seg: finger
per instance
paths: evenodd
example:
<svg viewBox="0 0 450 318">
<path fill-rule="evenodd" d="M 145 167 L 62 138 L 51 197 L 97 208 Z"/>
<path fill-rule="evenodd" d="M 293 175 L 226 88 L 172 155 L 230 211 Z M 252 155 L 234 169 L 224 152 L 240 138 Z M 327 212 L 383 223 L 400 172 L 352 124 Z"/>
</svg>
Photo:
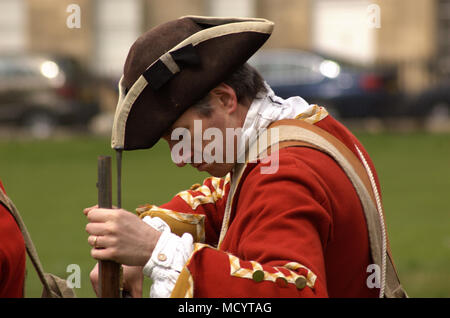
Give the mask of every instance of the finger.
<svg viewBox="0 0 450 318">
<path fill-rule="evenodd" d="M 94 246 L 96 243 L 96 237 L 98 240 L 98 237 L 94 235 L 91 235 L 89 236 L 87 241 L 89 245 Z"/>
<path fill-rule="evenodd" d="M 114 247 L 117 240 L 112 237 L 108 236 L 100 236 L 92 235 L 88 237 L 88 244 L 97 249 L 102 249 Z"/>
<path fill-rule="evenodd" d="M 87 215 L 87 219 L 91 222 L 105 222 L 111 219 L 114 215 L 112 214 L 116 210 L 111 209 L 97 208 L 93 208 L 95 209 L 91 209 Z"/>
<path fill-rule="evenodd" d="M 123 288 L 123 292 L 124 298 L 142 298 L 142 289 L 138 288 L 134 286 L 133 287 L 129 286 L 124 286 Z"/>
<path fill-rule="evenodd" d="M 87 233 L 91 235 L 102 236 L 106 235 L 110 233 L 110 231 L 105 223 L 88 223 L 85 228 Z"/>
<path fill-rule="evenodd" d="M 131 273 L 132 276 L 130 276 L 130 273 L 126 273 L 125 267 L 124 270 L 123 277 L 124 275 L 123 283 L 123 287 L 124 291 L 128 292 L 128 297 L 138 298 L 142 298 L 142 290 L 143 282 L 142 267 L 139 267 L 139 271 L 140 275 L 136 277 L 136 273 Z M 126 274 L 131 277 L 125 277 Z"/>
<path fill-rule="evenodd" d="M 97 209 L 100 207 L 97 205 L 95 205 L 84 209 L 83 212 L 86 216 L 90 213 L 89 212 L 93 210 L 93 209 Z M 118 208 L 114 205 L 113 204 L 112 209 L 116 209 Z"/>
<path fill-rule="evenodd" d="M 131 293 L 131 297 L 136 298 L 142 298 L 142 290 L 140 289 L 132 289 L 130 293 Z"/>
<path fill-rule="evenodd" d="M 100 296 L 98 292 L 98 273 L 99 275 L 98 267 L 98 263 L 97 263 L 90 273 L 90 275 L 89 275 L 92 286 L 94 290 L 94 291 L 98 297 Z"/>
<path fill-rule="evenodd" d="M 88 244 L 95 248 L 102 248 L 101 243 L 100 245 L 100 241 L 102 237 L 103 236 L 91 235 L 88 238 Z"/>
<path fill-rule="evenodd" d="M 89 212 L 93 209 L 98 208 L 98 205 L 95 205 L 84 209 L 83 211 L 84 215 L 85 215 L 87 216 Z"/>
<path fill-rule="evenodd" d="M 115 259 L 113 257 L 114 254 L 112 248 L 108 248 L 98 249 L 95 248 L 91 249 L 91 257 L 98 260 L 108 260 L 115 261 Z"/>
</svg>

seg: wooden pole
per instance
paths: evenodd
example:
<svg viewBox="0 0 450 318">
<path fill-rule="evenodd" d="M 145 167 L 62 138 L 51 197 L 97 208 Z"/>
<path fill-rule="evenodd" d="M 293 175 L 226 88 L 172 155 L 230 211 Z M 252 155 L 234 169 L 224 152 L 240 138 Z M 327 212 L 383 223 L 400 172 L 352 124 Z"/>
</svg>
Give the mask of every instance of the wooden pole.
<svg viewBox="0 0 450 318">
<path fill-rule="evenodd" d="M 99 261 L 99 293 L 101 298 L 120 298 L 120 264 L 112 261 Z M 112 208 L 112 184 L 111 161 L 111 156 L 98 156 L 98 181 L 97 185 L 98 189 L 98 206 L 101 208 Z"/>
</svg>

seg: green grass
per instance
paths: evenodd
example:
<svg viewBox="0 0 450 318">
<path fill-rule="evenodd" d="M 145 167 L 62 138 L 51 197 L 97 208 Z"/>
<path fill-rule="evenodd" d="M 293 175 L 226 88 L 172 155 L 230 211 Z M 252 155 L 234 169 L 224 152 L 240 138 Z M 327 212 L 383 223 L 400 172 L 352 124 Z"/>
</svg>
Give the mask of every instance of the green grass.
<svg viewBox="0 0 450 318">
<path fill-rule="evenodd" d="M 374 161 L 381 179 L 383 200 L 392 249 L 401 280 L 411 297 L 450 297 L 450 291 L 450 135 L 407 134 L 358 134 Z M 0 141 L 0 176 L 8 193 L 20 210 L 35 243 L 45 270 L 65 278 L 71 274 L 66 272 L 68 264 L 78 264 L 81 268 L 81 288 L 76 290 L 78 297 L 94 297 L 88 275 L 95 262 L 89 255 L 90 247 L 87 243 L 86 220 L 81 210 L 96 203 L 97 155 L 114 155 L 110 148 L 108 139 L 78 137 L 58 140 L 38 141 Z M 145 203 L 161 204 L 167 201 L 177 192 L 204 178 L 207 174 L 201 174 L 189 167 L 179 169 L 171 162 L 166 144 L 158 144 L 153 150 L 125 152 L 123 158 L 123 207 L 133 212 L 138 205 Z M 42 289 L 29 262 L 26 289 L 26 297 L 39 297 Z M 149 295 L 146 289 L 143 295 Z"/>
<path fill-rule="evenodd" d="M 0 142 L 0 175 L 7 192 L 21 213 L 38 251 L 45 270 L 64 278 L 70 275 L 66 271 L 68 264 L 78 264 L 81 269 L 81 288 L 75 290 L 78 297 L 94 297 L 89 278 L 89 273 L 95 262 L 90 256 L 90 247 L 87 243 L 88 235 L 85 231 L 86 219 L 82 212 L 83 208 L 97 204 L 97 156 L 102 155 L 112 155 L 115 168 L 115 155 L 110 148 L 108 139 L 77 138 L 68 140 L 50 141 L 40 141 Z M 206 177 L 190 167 L 180 169 L 170 162 L 170 156 L 167 146 L 160 143 L 153 150 L 126 152 L 123 156 L 123 193 L 122 206 L 130 211 L 145 203 L 161 204 L 170 200 L 173 195 Z M 42 289 L 30 262 L 27 263 L 28 273 L 26 288 L 26 297 L 39 297 Z M 114 169 L 113 174 L 113 203 L 116 204 L 115 185 L 116 174 Z M 143 295 L 149 295 L 147 289 Z"/>
<path fill-rule="evenodd" d="M 373 159 L 380 177 L 384 202 L 385 213 L 392 251 L 402 283 L 411 297 L 450 297 L 450 134 L 436 135 L 428 134 L 386 135 L 365 135 L 360 137 Z"/>
</svg>

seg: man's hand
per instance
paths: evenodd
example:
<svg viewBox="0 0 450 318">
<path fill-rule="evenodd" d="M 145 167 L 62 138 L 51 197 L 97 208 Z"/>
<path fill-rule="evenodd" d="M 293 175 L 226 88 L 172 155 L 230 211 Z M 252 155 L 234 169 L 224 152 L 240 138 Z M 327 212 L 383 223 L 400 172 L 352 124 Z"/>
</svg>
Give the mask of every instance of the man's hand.
<svg viewBox="0 0 450 318">
<path fill-rule="evenodd" d="M 89 222 L 86 226 L 86 230 L 90 235 L 87 242 L 94 248 L 91 251 L 91 256 L 98 260 L 111 260 L 121 264 L 132 266 L 144 266 L 150 258 L 154 248 L 161 234 L 160 232 L 154 229 L 141 220 L 134 214 L 122 209 L 103 209 L 95 206 L 90 208 L 85 209 L 84 212 Z"/>
<path fill-rule="evenodd" d="M 143 271 L 142 273 L 143 268 L 140 266 L 129 266 L 123 265 L 123 290 L 128 292 L 133 298 L 142 298 L 143 278 Z M 90 279 L 95 292 L 99 297 L 98 283 L 99 275 L 98 262 L 90 273 Z"/>
</svg>

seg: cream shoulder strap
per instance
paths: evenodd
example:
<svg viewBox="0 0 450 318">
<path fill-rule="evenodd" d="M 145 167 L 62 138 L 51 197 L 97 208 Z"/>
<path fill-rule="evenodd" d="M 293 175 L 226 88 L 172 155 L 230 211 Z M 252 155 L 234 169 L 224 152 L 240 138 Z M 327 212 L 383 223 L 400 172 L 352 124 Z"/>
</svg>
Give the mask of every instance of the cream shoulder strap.
<svg viewBox="0 0 450 318">
<path fill-rule="evenodd" d="M 47 295 L 47 297 L 58 297 L 58 295 L 54 293 L 54 289 L 49 285 L 52 284 L 53 286 L 52 277 L 53 275 L 45 273 L 33 242 L 22 218 L 17 209 L 13 203 L 7 195 L 0 189 L 0 203 L 4 205 L 14 218 L 20 229 L 25 242 L 27 254 L 28 254 L 36 271 L 41 282 L 44 288 L 43 295 Z"/>
<path fill-rule="evenodd" d="M 236 174 L 233 178 L 224 217 L 224 224 L 221 234 L 221 241 L 224 237 L 228 226 L 228 220 L 234 195 L 233 191 L 237 186 L 248 162 L 263 158 L 269 153 L 285 147 L 300 146 L 313 148 L 323 152 L 333 158 L 341 167 L 352 183 L 360 199 L 363 208 L 368 229 L 371 256 L 375 264 L 379 265 L 381 270 L 380 279 L 380 297 L 408 297 L 400 284 L 391 255 L 388 241 L 380 196 L 371 169 L 361 151 L 355 145 L 359 158 L 338 139 L 317 126 L 307 123 L 301 120 L 288 119 L 275 122 L 262 134 L 258 138 L 249 149 L 249 156 L 246 164 L 237 165 Z"/>
</svg>

